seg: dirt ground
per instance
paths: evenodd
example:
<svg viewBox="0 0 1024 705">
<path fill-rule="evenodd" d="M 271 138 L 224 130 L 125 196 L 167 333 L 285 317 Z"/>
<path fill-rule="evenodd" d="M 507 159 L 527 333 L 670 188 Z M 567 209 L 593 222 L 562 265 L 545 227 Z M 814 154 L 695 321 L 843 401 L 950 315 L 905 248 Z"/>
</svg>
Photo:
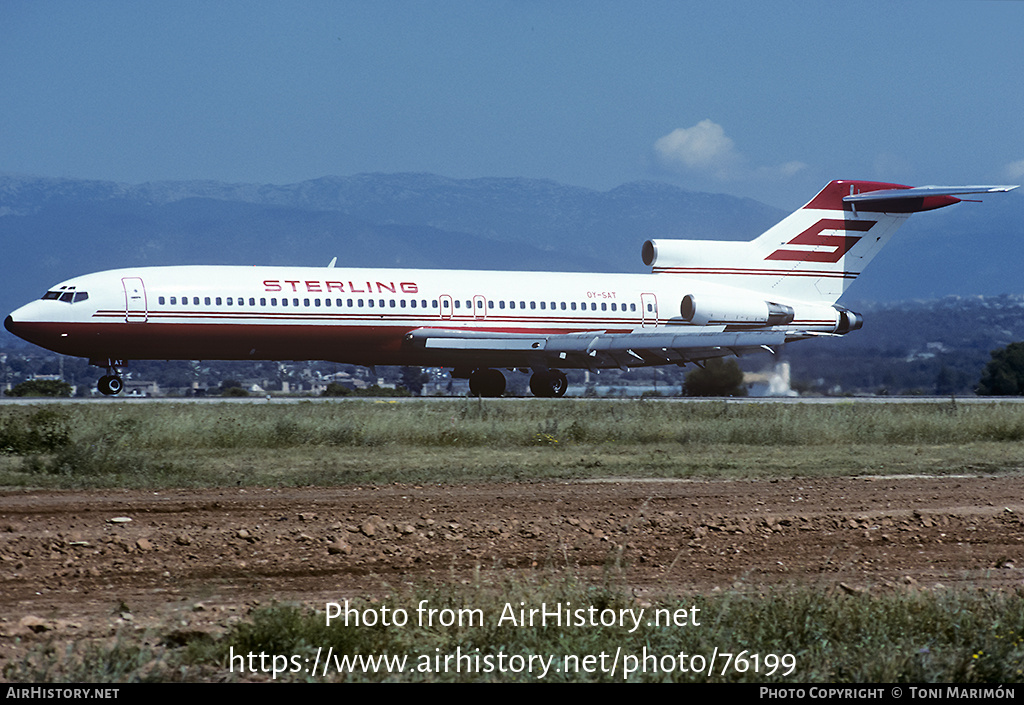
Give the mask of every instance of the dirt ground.
<svg viewBox="0 0 1024 705">
<path fill-rule="evenodd" d="M 1020 477 L 948 477 L 704 482 L 630 481 L 283 489 L 250 488 L 152 491 L 0 491 L 0 667 L 41 640 L 108 636 L 123 628 L 216 631 L 260 603 L 299 600 L 323 610 L 325 602 L 377 594 L 418 582 L 468 580 L 476 569 L 493 573 L 571 568 L 579 576 L 599 580 L 610 565 L 622 565 L 622 578 L 636 595 L 664 595 L 798 583 L 845 590 L 937 589 L 960 586 L 1003 588 L 1024 586 L 1024 494 Z"/>
</svg>

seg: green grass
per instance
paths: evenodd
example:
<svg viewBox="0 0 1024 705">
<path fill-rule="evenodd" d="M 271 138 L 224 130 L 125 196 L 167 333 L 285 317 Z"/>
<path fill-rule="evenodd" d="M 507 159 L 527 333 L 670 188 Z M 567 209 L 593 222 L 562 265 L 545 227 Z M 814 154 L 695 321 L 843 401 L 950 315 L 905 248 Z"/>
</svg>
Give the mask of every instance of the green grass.
<svg viewBox="0 0 1024 705">
<path fill-rule="evenodd" d="M 310 485 L 628 477 L 681 478 L 737 478 L 914 473 L 1011 473 L 1024 468 L 1024 408 L 1015 404 L 790 405 L 509 400 L 385 403 L 348 399 L 337 403 L 281 404 L 0 406 L 0 485 L 66 488 Z M 760 594 L 740 589 L 705 595 L 680 595 L 642 604 L 616 579 L 589 585 L 569 574 L 527 573 L 480 575 L 468 583 L 426 585 L 359 604 L 361 609 L 403 608 L 412 616 L 422 599 L 435 608 L 479 610 L 487 620 L 473 625 L 384 627 L 326 625 L 323 612 L 299 605 L 275 605 L 255 610 L 220 636 L 173 631 L 125 632 L 107 641 L 49 642 L 2 666 L 8 681 L 76 682 L 268 680 L 272 675 L 232 672 L 231 654 L 264 653 L 289 657 L 286 670 L 333 647 L 334 653 L 407 655 L 415 665 L 459 650 L 481 656 L 553 656 L 560 665 L 567 656 L 629 655 L 654 654 L 673 670 L 632 674 L 629 680 L 741 680 L 761 682 L 1020 682 L 1024 668 L 1024 593 L 940 590 L 848 595 L 816 587 L 795 587 Z M 504 604 L 529 608 L 566 602 L 581 608 L 700 610 L 700 627 L 581 628 L 497 625 Z M 280 673 L 277 680 L 536 680 L 525 673 L 440 673 L 423 670 L 398 676 L 379 673 Z M 680 672 L 678 654 L 709 656 L 715 650 L 744 655 L 742 667 L 700 675 Z M 620 670 L 552 671 L 545 680 L 622 681 Z M 770 674 L 767 655 L 792 655 L 793 671 L 784 662 Z"/>
<path fill-rule="evenodd" d="M 463 400 L 400 403 L 348 399 L 336 403 L 115 405 L 0 407 L 0 485 L 78 488 L 246 485 L 330 485 L 360 483 L 565 479 L 620 477 L 715 478 L 911 473 L 1017 472 L 1024 466 L 1024 406 L 995 404 L 730 404 L 722 402 L 675 403 L 551 400 Z"/>
<path fill-rule="evenodd" d="M 499 672 L 499 655 L 552 658 L 545 681 L 646 681 L 800 683 L 1000 683 L 1021 682 L 1024 665 L 1024 593 L 948 591 L 849 595 L 802 587 L 758 594 L 736 591 L 706 595 L 682 595 L 649 603 L 639 601 L 613 583 L 583 584 L 569 576 L 550 574 L 492 582 L 485 574 L 467 585 L 431 586 L 391 594 L 376 602 L 354 601 L 350 606 L 362 613 L 405 610 L 404 625 L 368 626 L 336 619 L 328 626 L 324 610 L 283 603 L 257 609 L 218 638 L 203 634 L 127 634 L 105 644 L 44 645 L 5 667 L 3 675 L 11 681 L 67 681 L 84 682 L 204 680 L 357 681 L 536 681 L 538 674 Z M 506 609 L 539 608 L 543 605 L 589 610 L 645 609 L 640 626 L 608 626 L 498 623 Z M 323 665 L 329 649 L 334 656 L 349 655 L 407 657 L 404 674 L 337 668 L 333 660 L 325 675 Z M 445 626 L 419 619 L 417 609 L 420 604 L 466 617 Z M 455 673 L 452 659 L 446 672 L 443 657 L 460 652 L 481 659 Z M 708 663 L 716 649 L 719 653 L 713 673 L 694 673 L 696 655 Z M 678 624 L 655 623 L 656 610 L 682 616 Z M 620 655 L 616 672 L 610 669 L 615 654 Z M 320 649 L 317 673 L 309 673 Z M 585 656 L 592 656 L 589 670 L 582 668 Z"/>
</svg>

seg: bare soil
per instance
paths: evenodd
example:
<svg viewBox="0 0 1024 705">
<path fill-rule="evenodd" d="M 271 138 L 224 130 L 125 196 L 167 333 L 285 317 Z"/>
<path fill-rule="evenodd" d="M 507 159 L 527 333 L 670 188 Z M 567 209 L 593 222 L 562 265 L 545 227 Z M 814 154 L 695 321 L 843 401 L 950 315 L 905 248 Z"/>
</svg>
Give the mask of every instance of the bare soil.
<svg viewBox="0 0 1024 705">
<path fill-rule="evenodd" d="M 419 582 L 469 581 L 479 571 L 493 575 L 569 569 L 582 578 L 599 581 L 611 570 L 640 597 L 800 584 L 847 591 L 967 587 L 1012 588 L 1024 585 L 1024 496 L 1020 477 L 920 477 L 708 482 L 629 481 L 282 489 L 252 488 L 148 491 L 0 491 L 0 667 L 43 640 L 105 637 L 124 629 L 217 632 L 256 605 L 295 600 L 323 609 L 326 601 L 379 595 Z"/>
</svg>

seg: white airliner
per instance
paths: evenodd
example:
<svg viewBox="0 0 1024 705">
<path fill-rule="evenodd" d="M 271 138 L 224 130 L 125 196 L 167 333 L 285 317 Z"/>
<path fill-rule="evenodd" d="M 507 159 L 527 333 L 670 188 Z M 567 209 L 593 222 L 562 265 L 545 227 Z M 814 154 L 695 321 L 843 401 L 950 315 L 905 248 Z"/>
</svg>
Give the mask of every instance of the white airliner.
<svg viewBox="0 0 1024 705">
<path fill-rule="evenodd" d="M 107 371 L 97 386 L 106 395 L 122 391 L 121 368 L 128 359 L 322 360 L 356 364 L 453 367 L 455 376 L 468 377 L 472 395 L 501 396 L 506 384 L 501 368 L 532 370 L 530 389 L 536 396 L 562 397 L 568 385 L 562 368 L 624 368 L 686 363 L 765 350 L 811 337 L 841 335 L 862 327 L 862 317 L 835 303 L 910 214 L 958 203 L 957 195 L 1010 191 L 1017 186 L 916 187 L 864 181 L 833 181 L 803 207 L 753 241 L 649 240 L 641 253 L 652 274 L 606 274 L 344 268 L 319 267 L 170 266 L 120 269 L 79 276 L 59 284 L 6 318 L 4 327 L 21 338 L 61 354 L 84 357 Z"/>
</svg>

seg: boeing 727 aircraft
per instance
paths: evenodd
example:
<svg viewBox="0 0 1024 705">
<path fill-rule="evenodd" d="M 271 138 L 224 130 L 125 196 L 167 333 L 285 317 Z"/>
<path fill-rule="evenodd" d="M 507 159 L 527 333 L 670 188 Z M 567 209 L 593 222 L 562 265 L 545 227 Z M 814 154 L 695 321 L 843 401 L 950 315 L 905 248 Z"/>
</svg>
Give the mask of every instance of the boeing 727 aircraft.
<svg viewBox="0 0 1024 705">
<path fill-rule="evenodd" d="M 344 268 L 320 267 L 165 266 L 112 270 L 71 278 L 7 316 L 3 325 L 17 336 L 60 354 L 85 357 L 108 372 L 98 382 L 99 391 L 112 396 L 122 390 L 121 367 L 129 359 L 320 360 L 357 364 L 453 367 L 455 376 L 468 377 L 472 395 L 501 396 L 506 384 L 501 368 L 532 370 L 530 389 L 536 396 L 561 397 L 568 387 L 563 368 L 603 369 L 698 363 L 711 358 L 773 350 L 786 343 L 821 336 L 839 336 L 862 327 L 863 317 L 835 303 L 910 214 L 956 204 L 958 195 L 1005 192 L 1017 186 L 915 187 L 864 181 L 832 181 L 807 204 L 753 241 L 648 240 L 641 253 L 652 274 L 603 274 Z"/>
</svg>

